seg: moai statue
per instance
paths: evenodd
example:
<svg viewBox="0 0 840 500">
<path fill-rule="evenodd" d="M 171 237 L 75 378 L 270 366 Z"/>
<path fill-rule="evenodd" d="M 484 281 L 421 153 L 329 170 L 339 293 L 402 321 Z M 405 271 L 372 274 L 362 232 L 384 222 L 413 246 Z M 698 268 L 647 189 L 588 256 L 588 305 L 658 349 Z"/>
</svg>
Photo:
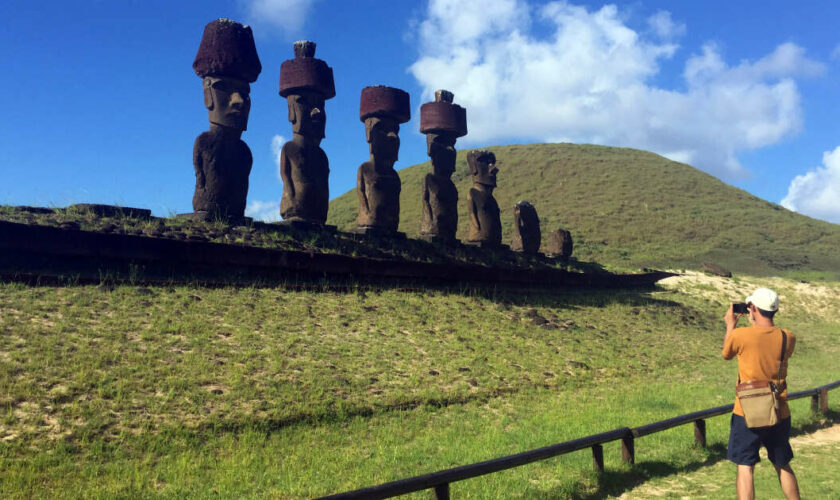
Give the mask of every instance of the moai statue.
<svg viewBox="0 0 840 500">
<path fill-rule="evenodd" d="M 299 41 L 294 44 L 295 58 L 283 62 L 281 66 L 279 94 L 288 100 L 288 118 L 292 125 L 293 139 L 282 146 L 280 161 L 280 174 L 283 181 L 283 191 L 280 210 L 284 221 L 300 222 L 323 225 L 327 218 L 329 195 L 328 179 L 329 173 L 329 164 L 326 154 L 320 147 L 320 142 L 325 136 L 325 100 L 335 97 L 333 71 L 324 61 L 314 57 L 317 44 L 309 41 Z"/>
<path fill-rule="evenodd" d="M 519 201 L 514 208 L 514 234 L 511 246 L 511 250 L 528 254 L 538 254 L 541 242 L 541 234 L 539 220 L 536 210 L 532 204 L 526 201 Z"/>
<path fill-rule="evenodd" d="M 573 252 L 573 242 L 571 234 L 569 231 L 562 229 L 558 229 L 551 233 L 549 237 L 548 248 L 547 255 L 553 258 L 556 258 L 563 262 L 568 262 Z"/>
<path fill-rule="evenodd" d="M 409 95 L 402 90 L 385 86 L 369 86 L 361 91 L 360 118 L 365 125 L 366 140 L 369 144 L 370 160 L 362 164 L 358 170 L 357 181 L 357 190 L 359 202 L 358 224 L 357 233 L 366 234 L 389 234 L 396 235 L 399 223 L 401 181 L 393 166 L 397 160 L 400 143 L 398 134 L 401 123 L 407 122 L 410 118 L 410 104 Z"/>
<path fill-rule="evenodd" d="M 474 183 L 468 194 L 467 200 L 470 222 L 467 243 L 473 245 L 492 248 L 501 246 L 501 233 L 500 210 L 492 192 L 496 185 L 496 175 L 498 170 L 495 166 L 495 156 L 491 151 L 474 150 L 467 153 L 467 159 L 471 176 Z"/>
<path fill-rule="evenodd" d="M 193 158 L 196 180 L 193 207 L 196 217 L 222 217 L 232 220 L 241 219 L 244 215 L 248 190 L 249 176 L 252 165 L 252 154 L 246 143 L 241 140 L 241 133 L 246 130 L 250 107 L 250 84 L 256 80 L 261 70 L 261 64 L 257 54 L 251 28 L 225 18 L 221 18 L 207 24 L 193 66 L 195 73 L 203 79 L 204 103 L 209 112 L 210 130 L 198 136 L 194 144 Z"/>
<path fill-rule="evenodd" d="M 455 172 L 456 152 L 454 146 L 457 138 L 467 134 L 466 110 L 460 106 L 453 103 L 453 94 L 445 90 L 437 90 L 435 94 L 435 101 L 421 105 L 420 132 L 426 134 L 427 152 L 432 162 L 432 173 L 425 175 L 422 186 L 422 208 L 420 224 L 420 237 L 428 241 L 439 241 L 454 244 L 458 218 L 457 209 L 458 192 L 450 177 Z"/>
</svg>

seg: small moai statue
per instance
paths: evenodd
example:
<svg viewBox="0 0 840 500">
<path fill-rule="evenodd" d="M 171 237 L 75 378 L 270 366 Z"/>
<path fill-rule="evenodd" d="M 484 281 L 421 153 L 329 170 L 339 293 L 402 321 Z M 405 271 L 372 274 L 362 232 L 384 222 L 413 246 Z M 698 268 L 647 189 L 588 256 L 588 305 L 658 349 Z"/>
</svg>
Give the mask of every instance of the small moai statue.
<svg viewBox="0 0 840 500">
<path fill-rule="evenodd" d="M 561 228 L 551 233 L 549 237 L 547 256 L 555 258 L 563 262 L 568 262 L 573 252 L 573 240 L 570 232 Z"/>
<path fill-rule="evenodd" d="M 495 166 L 495 156 L 492 152 L 483 150 L 472 150 L 467 155 L 467 160 L 472 178 L 473 185 L 468 194 L 467 200 L 470 223 L 467 244 L 491 248 L 501 247 L 501 232 L 500 209 L 492 193 L 496 185 L 496 177 L 498 170 Z"/>
<path fill-rule="evenodd" d="M 194 143 L 193 160 L 196 178 L 196 185 L 193 200 L 194 217 L 205 218 L 219 217 L 230 220 L 241 220 L 245 211 L 252 160 L 251 150 L 241 138 L 242 132 L 246 130 L 251 103 L 250 98 L 250 84 L 256 80 L 262 69 L 256 50 L 251 28 L 229 19 L 221 18 L 207 24 L 193 66 L 195 73 L 202 78 L 204 103 L 209 112 L 210 130 L 199 135 Z"/>
<path fill-rule="evenodd" d="M 316 43 L 309 41 L 294 42 L 294 59 L 284 61 L 281 66 L 279 93 L 288 102 L 288 119 L 292 125 L 293 139 L 282 146 L 280 161 L 280 174 L 283 181 L 283 190 L 280 209 L 284 222 L 322 225 L 326 222 L 329 202 L 329 163 L 326 154 L 320 147 L 320 142 L 325 136 L 325 101 L 336 96 L 332 69 L 322 60 L 315 58 Z"/>
<path fill-rule="evenodd" d="M 363 234 L 396 236 L 399 223 L 401 181 L 393 166 L 397 160 L 400 145 L 399 132 L 400 124 L 410 120 L 410 99 L 408 94 L 402 90 L 385 86 L 368 86 L 361 91 L 360 118 L 365 125 L 366 140 L 369 144 L 370 160 L 363 163 L 358 170 L 357 179 L 357 191 L 359 202 L 359 208 L 356 233 Z"/>
<path fill-rule="evenodd" d="M 455 143 L 458 138 L 467 134 L 466 110 L 453 102 L 454 94 L 445 90 L 437 90 L 435 94 L 435 100 L 422 105 L 420 111 L 420 131 L 426 135 L 427 153 L 431 159 L 432 171 L 424 177 L 422 185 L 422 207 L 420 225 L 420 238 L 429 241 L 438 241 L 451 244 L 456 242 L 457 221 L 458 217 L 457 209 L 458 193 L 451 177 L 455 170 L 456 156 Z"/>
<path fill-rule="evenodd" d="M 535 207 L 530 203 L 526 201 L 519 201 L 514 208 L 514 233 L 511 245 L 511 250 L 527 254 L 538 254 L 541 242 L 541 233 L 539 219 Z"/>
</svg>

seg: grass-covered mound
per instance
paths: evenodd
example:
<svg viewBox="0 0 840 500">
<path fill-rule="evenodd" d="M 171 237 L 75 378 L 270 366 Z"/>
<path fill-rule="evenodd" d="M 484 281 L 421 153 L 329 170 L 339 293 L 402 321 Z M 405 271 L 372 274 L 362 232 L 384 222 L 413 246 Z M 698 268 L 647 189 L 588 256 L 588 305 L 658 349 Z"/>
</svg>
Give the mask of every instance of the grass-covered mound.
<svg viewBox="0 0 840 500">
<path fill-rule="evenodd" d="M 503 238 L 508 243 L 512 236 L 513 208 L 517 201 L 526 200 L 534 204 L 540 216 L 545 242 L 547 233 L 559 227 L 570 230 L 575 240 L 575 254 L 579 259 L 621 268 L 700 268 L 703 262 L 711 262 L 739 272 L 761 275 L 824 276 L 840 280 L 840 226 L 801 215 L 732 187 L 694 168 L 645 151 L 592 145 L 556 144 L 532 144 L 490 147 L 497 157 L 499 185 L 494 194 L 502 210 Z M 398 171 L 402 181 L 400 230 L 412 236 L 418 233 L 422 179 L 431 169 L 427 162 Z M 358 203 L 354 190 L 332 200 L 328 221 L 341 229 L 354 227 Z M 467 234 L 466 196 L 471 184 L 466 163 L 466 151 L 459 151 L 454 181 L 459 191 L 459 238 Z"/>
<path fill-rule="evenodd" d="M 835 380 L 840 286 L 693 276 L 669 279 L 656 291 L 526 293 L 466 290 L 460 292 L 359 289 L 352 291 L 233 288 L 104 286 L 38 287 L 0 284 L 0 489 L 6 497 L 192 497 L 307 498 L 486 459 L 620 427 L 637 425 L 731 402 L 736 366 L 719 358 L 725 303 L 742 297 L 759 283 L 777 288 L 782 295 L 781 324 L 796 331 L 799 340 L 789 373 L 792 392 Z M 727 420 L 722 417 L 709 421 L 709 449 L 693 448 L 690 426 L 643 438 L 637 442 L 637 468 L 620 465 L 617 443 L 604 447 L 608 472 L 600 477 L 591 472 L 591 458 L 586 451 L 452 486 L 458 498 L 588 498 L 617 493 L 649 477 L 685 471 L 722 460 Z M 794 426 L 813 423 L 805 401 L 794 402 Z M 835 412 L 839 397 L 830 397 Z"/>
</svg>

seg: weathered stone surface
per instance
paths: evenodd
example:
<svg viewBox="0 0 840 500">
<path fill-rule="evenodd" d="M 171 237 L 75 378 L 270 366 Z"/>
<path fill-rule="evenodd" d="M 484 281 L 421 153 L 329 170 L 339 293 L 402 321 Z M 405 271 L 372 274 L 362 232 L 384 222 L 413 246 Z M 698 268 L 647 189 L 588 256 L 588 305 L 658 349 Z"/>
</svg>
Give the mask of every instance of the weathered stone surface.
<svg viewBox="0 0 840 500">
<path fill-rule="evenodd" d="M 468 153 L 467 160 L 474 185 L 468 193 L 467 202 L 470 221 L 468 237 L 466 243 L 478 245 L 485 247 L 501 247 L 501 232 L 500 209 L 492 193 L 496 185 L 496 177 L 498 170 L 495 166 L 495 156 L 491 151 L 473 150 Z"/>
<path fill-rule="evenodd" d="M 197 138 L 194 146 L 193 159 L 196 177 L 196 185 L 193 201 L 194 212 L 206 212 L 212 217 L 226 217 L 239 218 L 243 217 L 246 204 L 252 160 L 251 152 L 246 143 L 238 138 L 240 131 L 212 125 L 211 130 L 203 133 Z"/>
<path fill-rule="evenodd" d="M 388 117 L 393 119 L 399 123 L 404 123 L 410 120 L 410 98 L 408 93 L 400 89 L 378 85 L 366 87 L 361 91 L 360 108 L 360 121 L 365 122 L 368 117 Z"/>
<path fill-rule="evenodd" d="M 193 64 L 193 69 L 199 77 L 204 78 L 208 76 L 237 78 L 252 83 L 256 80 L 262 69 L 255 45 L 252 31 L 250 27 L 226 18 L 220 18 L 209 23 L 205 27 L 200 45 Z"/>
<path fill-rule="evenodd" d="M 320 284 L 325 276 L 340 280 L 345 277 L 351 283 L 364 282 L 395 282 L 438 284 L 500 284 L 556 288 L 565 286 L 628 287 L 648 286 L 674 274 L 659 272 L 629 275 L 619 275 L 607 273 L 578 273 L 555 269 L 489 268 L 483 265 L 465 264 L 435 264 L 394 259 L 362 258 L 343 255 L 280 250 L 188 240 L 182 232 L 178 238 L 161 238 L 60 229 L 56 227 L 36 226 L 0 221 L 0 276 L 9 279 L 29 279 L 34 282 L 43 282 L 44 278 L 58 278 L 62 283 L 67 275 L 82 282 L 100 283 L 103 270 L 118 280 L 134 280 L 139 265 L 141 282 L 170 284 L 173 280 L 193 283 L 197 280 L 207 283 L 265 283 L 269 280 L 310 279 Z"/>
<path fill-rule="evenodd" d="M 564 262 L 568 261 L 572 254 L 573 250 L 573 240 L 570 232 L 564 229 L 560 228 L 551 233 L 549 237 L 547 255 L 559 259 Z"/>
<path fill-rule="evenodd" d="M 366 140 L 369 144 L 370 160 L 361 165 L 357 174 L 357 193 L 359 201 L 358 225 L 361 229 L 372 227 L 388 232 L 396 232 L 399 225 L 399 197 L 401 189 L 401 181 L 393 166 L 397 160 L 400 145 L 399 132 L 400 123 L 410 120 L 410 106 L 408 94 L 402 90 L 383 86 L 375 86 L 362 89 L 360 108 L 360 117 L 365 125 Z"/>
<path fill-rule="evenodd" d="M 281 66 L 279 94 L 283 97 L 307 91 L 315 92 L 322 95 L 324 99 L 330 99 L 336 96 L 335 91 L 333 69 L 327 65 L 325 61 L 314 57 L 316 50 L 316 42 L 304 41 L 295 42 L 293 47 L 295 58 L 284 61 Z"/>
<path fill-rule="evenodd" d="M 539 219 L 536 210 L 533 205 L 526 201 L 519 201 L 514 208 L 514 233 L 511 248 L 514 251 L 530 254 L 535 254 L 539 252 L 541 241 L 541 235 Z"/>
<path fill-rule="evenodd" d="M 466 134 L 466 111 L 462 107 L 452 103 L 453 93 L 439 89 L 435 94 L 435 102 L 425 103 L 421 108 L 421 132 L 427 135 L 427 153 L 431 159 L 433 172 L 424 177 L 421 191 L 422 195 L 420 229 L 420 237 L 428 241 L 455 242 L 458 218 L 457 210 L 458 192 L 450 177 L 455 170 L 456 155 L 455 144 L 457 138 Z"/>
<path fill-rule="evenodd" d="M 420 132 L 425 134 L 432 133 L 444 133 L 453 134 L 456 138 L 467 135 L 467 125 L 466 110 L 457 104 L 453 104 L 454 94 L 446 90 L 437 90 L 435 93 L 435 101 L 426 103 L 421 106 Z"/>
<path fill-rule="evenodd" d="M 252 156 L 249 148 L 241 139 L 242 132 L 246 130 L 250 106 L 250 83 L 255 81 L 262 68 L 256 52 L 251 29 L 228 19 L 219 19 L 207 24 L 193 67 L 197 75 L 203 78 L 204 104 L 208 110 L 210 130 L 199 135 L 194 144 L 193 161 L 196 178 L 196 184 L 193 200 L 193 209 L 197 212 L 207 212 L 219 217 L 241 218 L 244 214 L 248 188 L 248 180 L 252 164 Z"/>
<path fill-rule="evenodd" d="M 88 212 L 101 217 L 116 217 L 120 216 L 138 218 L 151 218 L 151 210 L 139 208 L 100 204 L 89 204 L 83 203 L 81 204 L 74 204 L 67 207 L 73 209 L 84 212 Z"/>
<path fill-rule="evenodd" d="M 325 100 L 335 96 L 333 71 L 324 61 L 314 58 L 316 44 L 309 41 L 295 42 L 295 59 L 285 61 L 281 66 L 280 83 L 280 95 L 287 98 L 288 108 L 288 118 L 292 125 L 293 139 L 282 146 L 280 162 L 280 172 L 283 183 L 283 191 L 280 208 L 283 219 L 287 221 L 300 221 L 313 224 L 324 224 L 327 218 L 329 197 L 329 163 L 326 154 L 320 147 L 320 142 L 325 136 Z"/>
</svg>

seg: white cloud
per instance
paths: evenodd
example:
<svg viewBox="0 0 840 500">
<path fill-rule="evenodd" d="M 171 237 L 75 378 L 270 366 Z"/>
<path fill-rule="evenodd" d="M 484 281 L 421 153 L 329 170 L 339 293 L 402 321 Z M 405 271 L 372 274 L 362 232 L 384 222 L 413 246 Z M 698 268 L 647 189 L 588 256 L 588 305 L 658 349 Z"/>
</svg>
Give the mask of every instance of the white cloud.
<svg viewBox="0 0 840 500">
<path fill-rule="evenodd" d="M 283 146 L 287 141 L 283 136 L 279 135 L 273 135 L 271 142 L 271 147 L 272 155 L 274 159 L 276 168 L 276 178 L 282 182 L 281 171 L 281 164 L 280 160 L 281 152 Z"/>
<path fill-rule="evenodd" d="M 817 218 L 840 224 L 840 146 L 834 150 L 823 154 L 823 166 L 810 170 L 806 174 L 795 177 L 790 184 L 787 194 L 780 204 L 786 208 Z"/>
<path fill-rule="evenodd" d="M 268 222 L 275 222 L 281 220 L 280 211 L 280 200 L 263 201 L 257 200 L 253 200 L 246 205 L 245 215 L 259 221 Z"/>
<path fill-rule="evenodd" d="M 246 16 L 251 24 L 257 25 L 261 24 L 280 29 L 286 34 L 293 35 L 300 31 L 312 6 L 316 0 L 239 0 L 246 12 Z"/>
<path fill-rule="evenodd" d="M 683 23 L 677 23 L 672 20 L 670 12 L 661 10 L 649 17 L 647 21 L 650 28 L 660 37 L 664 39 L 674 38 L 684 36 L 686 33 L 686 25 Z"/>
<path fill-rule="evenodd" d="M 655 85 L 652 80 L 659 75 L 661 61 L 672 58 L 679 46 L 664 38 L 650 39 L 628 27 L 614 4 L 592 11 L 559 0 L 534 9 L 524 0 L 430 0 L 425 19 L 419 25 L 420 56 L 409 69 L 424 89 L 424 101 L 432 98 L 434 90 L 444 88 L 454 92 L 456 101 L 467 108 L 469 133 L 465 143 L 509 142 L 519 140 L 588 142 L 653 150 L 732 180 L 746 174 L 737 158 L 738 153 L 773 144 L 801 130 L 802 116 L 799 92 L 794 78 L 818 75 L 825 67 L 805 56 L 803 48 L 787 42 L 758 60 L 728 65 L 717 46 L 709 43 L 684 63 L 684 90 L 669 89 Z M 680 30 L 666 11 L 655 15 L 660 28 L 675 36 Z M 538 22 L 549 34 L 540 36 L 530 27 Z"/>
</svg>

